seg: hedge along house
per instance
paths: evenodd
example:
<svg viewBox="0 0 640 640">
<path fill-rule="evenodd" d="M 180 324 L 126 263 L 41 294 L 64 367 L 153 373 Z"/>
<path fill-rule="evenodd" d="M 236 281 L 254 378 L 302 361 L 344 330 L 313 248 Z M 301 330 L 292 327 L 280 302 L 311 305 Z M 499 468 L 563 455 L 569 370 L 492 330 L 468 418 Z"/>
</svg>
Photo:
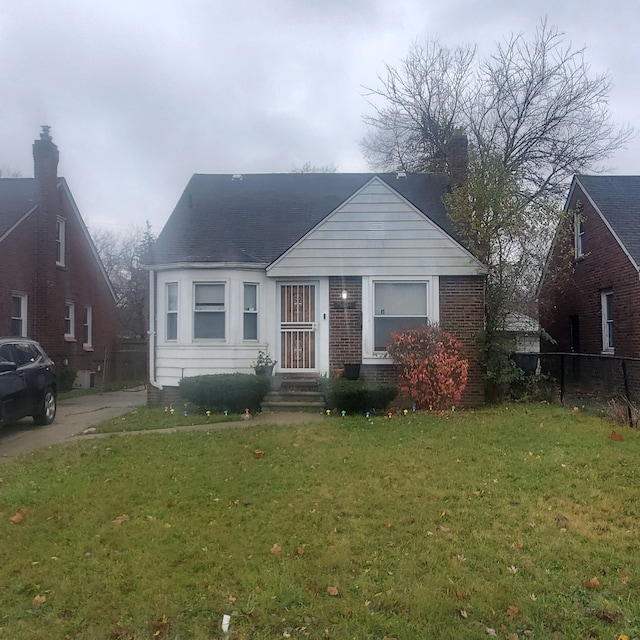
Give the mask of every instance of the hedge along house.
<svg viewBox="0 0 640 640">
<path fill-rule="evenodd" d="M 345 365 L 359 364 L 359 376 L 365 380 L 396 381 L 396 370 L 385 351 L 392 332 L 437 321 L 462 341 L 470 361 L 469 380 L 463 402 L 473 405 L 483 401 L 483 378 L 477 359 L 476 337 L 483 327 L 485 269 L 457 239 L 441 200 L 451 186 L 447 174 L 292 174 L 194 175 L 158 239 L 150 266 L 151 318 L 150 363 L 150 399 L 175 399 L 180 378 L 203 374 L 237 372 L 253 373 L 252 364 L 262 349 L 277 361 L 276 371 L 286 375 L 342 376 Z"/>
</svg>

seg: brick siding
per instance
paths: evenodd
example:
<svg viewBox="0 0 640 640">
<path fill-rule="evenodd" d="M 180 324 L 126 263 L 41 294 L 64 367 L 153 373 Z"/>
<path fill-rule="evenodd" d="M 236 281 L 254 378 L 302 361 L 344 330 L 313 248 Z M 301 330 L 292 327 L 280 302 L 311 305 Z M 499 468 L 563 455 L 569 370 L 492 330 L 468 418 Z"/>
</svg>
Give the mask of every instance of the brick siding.
<svg viewBox="0 0 640 640">
<path fill-rule="evenodd" d="M 584 257 L 576 260 L 574 254 L 573 215 L 568 215 L 559 228 L 541 286 L 539 308 L 541 325 L 558 344 L 543 341 L 541 348 L 547 351 L 571 351 L 573 346 L 582 353 L 600 354 L 603 350 L 601 295 L 602 290 L 612 289 L 613 295 L 615 355 L 627 357 L 640 357 L 640 324 L 638 318 L 640 311 L 640 282 L 638 272 L 611 233 L 602 219 L 579 188 L 575 189 L 569 208 L 574 208 L 578 199 L 583 203 Z M 577 316 L 579 325 L 579 345 L 572 345 L 571 326 L 571 316 Z"/>
<path fill-rule="evenodd" d="M 484 390 L 484 375 L 479 362 L 479 338 L 484 325 L 484 309 L 485 281 L 483 276 L 464 276 L 458 277 L 448 276 L 440 278 L 440 324 L 441 328 L 451 333 L 461 342 L 465 355 L 469 361 L 468 381 L 460 403 L 464 406 L 474 406 L 483 403 L 485 399 Z"/>
</svg>

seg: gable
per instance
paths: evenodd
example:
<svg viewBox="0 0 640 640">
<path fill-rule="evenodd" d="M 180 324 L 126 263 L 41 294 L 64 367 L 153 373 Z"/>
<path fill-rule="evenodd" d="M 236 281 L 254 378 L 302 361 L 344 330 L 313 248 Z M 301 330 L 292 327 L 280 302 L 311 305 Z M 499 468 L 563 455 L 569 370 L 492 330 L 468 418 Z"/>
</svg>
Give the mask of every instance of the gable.
<svg viewBox="0 0 640 640">
<path fill-rule="evenodd" d="M 574 207 L 577 200 L 583 198 L 587 200 L 600 217 L 637 271 L 639 269 L 640 261 L 640 176 L 591 176 L 581 175 L 575 177 L 567 201 L 566 209 Z"/>
<path fill-rule="evenodd" d="M 486 272 L 484 268 L 469 252 L 433 221 L 429 211 L 420 211 L 389 184 L 378 176 L 374 176 L 360 189 L 332 212 L 267 269 L 268 275 L 272 277 L 316 276 L 385 275 L 422 276 L 427 273 L 433 275 L 478 275 Z"/>
<path fill-rule="evenodd" d="M 0 243 L 36 208 L 35 182 L 34 179 L 22 178 L 2 178 L 0 181 Z"/>
</svg>

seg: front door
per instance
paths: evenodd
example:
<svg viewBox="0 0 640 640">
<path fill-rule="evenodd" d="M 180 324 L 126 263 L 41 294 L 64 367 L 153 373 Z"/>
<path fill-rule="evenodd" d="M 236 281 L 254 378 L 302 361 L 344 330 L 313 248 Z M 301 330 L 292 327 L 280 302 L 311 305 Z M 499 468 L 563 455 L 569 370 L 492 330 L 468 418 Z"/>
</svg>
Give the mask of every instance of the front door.
<svg viewBox="0 0 640 640">
<path fill-rule="evenodd" d="M 281 284 L 280 289 L 280 337 L 281 341 L 280 356 L 281 369 L 308 370 L 316 369 L 316 286 L 312 284 Z"/>
</svg>

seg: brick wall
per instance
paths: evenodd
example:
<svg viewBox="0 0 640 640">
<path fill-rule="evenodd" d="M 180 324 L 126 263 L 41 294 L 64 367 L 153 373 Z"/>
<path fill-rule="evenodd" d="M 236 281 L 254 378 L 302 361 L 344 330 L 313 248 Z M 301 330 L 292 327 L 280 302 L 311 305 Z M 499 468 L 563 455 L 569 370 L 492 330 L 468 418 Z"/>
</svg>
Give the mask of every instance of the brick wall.
<svg viewBox="0 0 640 640">
<path fill-rule="evenodd" d="M 362 281 L 360 277 L 330 277 L 329 282 L 329 349 L 330 375 L 334 377 L 342 375 L 343 365 L 349 363 L 360 363 L 362 359 Z M 342 291 L 347 291 L 347 300 L 342 300 Z"/>
<path fill-rule="evenodd" d="M 567 216 L 559 229 L 540 290 L 540 324 L 558 344 L 552 344 L 543 341 L 542 348 L 547 351 L 571 351 L 573 345 L 580 352 L 598 354 L 603 350 L 601 292 L 607 289 L 613 290 L 615 355 L 640 358 L 640 324 L 637 319 L 640 312 L 640 283 L 638 273 L 599 215 L 578 187 L 572 197 L 569 208 L 574 209 L 578 200 L 583 203 L 584 257 L 576 260 L 573 256 L 573 216 Z M 572 344 L 571 316 L 577 317 L 579 326 L 579 344 Z"/>
<path fill-rule="evenodd" d="M 440 277 L 440 326 L 445 330 L 453 334 L 462 344 L 465 355 L 469 360 L 468 382 L 460 403 L 465 406 L 471 406 L 478 405 L 484 402 L 484 376 L 479 361 L 478 337 L 484 326 L 484 307 L 485 281 L 483 276 L 474 276 L 456 277 Z"/>
</svg>

